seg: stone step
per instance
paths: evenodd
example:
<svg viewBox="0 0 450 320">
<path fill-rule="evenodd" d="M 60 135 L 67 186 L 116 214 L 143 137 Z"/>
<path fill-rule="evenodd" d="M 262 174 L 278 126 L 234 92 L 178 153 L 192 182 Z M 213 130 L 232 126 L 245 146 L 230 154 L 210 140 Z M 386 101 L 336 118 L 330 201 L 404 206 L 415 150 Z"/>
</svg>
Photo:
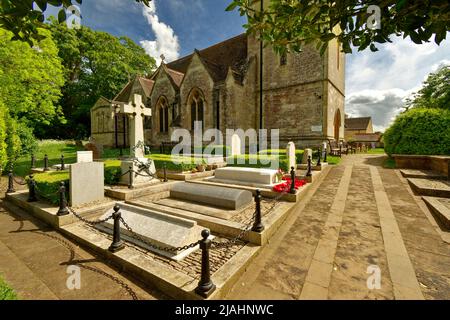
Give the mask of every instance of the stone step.
<svg viewBox="0 0 450 320">
<path fill-rule="evenodd" d="M 417 193 L 424 196 L 450 198 L 450 182 L 443 180 L 434 180 L 414 178 L 407 178 L 407 180 L 413 190 Z"/>
<path fill-rule="evenodd" d="M 410 178 L 428 179 L 437 180 L 444 180 L 448 178 L 440 174 L 430 170 L 426 170 L 408 169 L 401 169 L 400 172 L 404 178 Z"/>
<path fill-rule="evenodd" d="M 444 227 L 445 229 L 450 230 L 450 199 L 442 198 L 430 197 L 424 196 L 422 198 L 435 216 Z"/>
</svg>

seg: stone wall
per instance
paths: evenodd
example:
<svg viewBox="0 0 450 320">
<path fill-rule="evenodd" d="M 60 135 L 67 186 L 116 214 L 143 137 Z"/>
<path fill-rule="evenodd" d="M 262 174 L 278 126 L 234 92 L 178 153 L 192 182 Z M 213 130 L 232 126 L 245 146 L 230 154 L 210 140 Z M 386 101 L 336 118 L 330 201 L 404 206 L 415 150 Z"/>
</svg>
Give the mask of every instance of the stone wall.
<svg viewBox="0 0 450 320">
<path fill-rule="evenodd" d="M 149 140 L 145 142 L 155 145 L 159 145 L 162 141 L 169 142 L 172 131 L 170 127 L 170 123 L 172 122 L 172 112 L 171 107 L 169 110 L 169 133 L 161 133 L 159 130 L 159 113 L 157 109 L 157 103 L 161 97 L 165 97 L 167 100 L 170 107 L 172 103 L 174 103 L 177 94 L 176 89 L 169 78 L 169 76 L 162 67 L 160 71 L 155 80 L 155 83 L 148 101 L 147 105 L 151 106 L 152 112 L 152 129 L 148 137 L 147 134 L 145 138 Z"/>
<path fill-rule="evenodd" d="M 188 100 L 193 89 L 199 89 L 203 95 L 205 100 L 204 109 L 204 121 L 203 126 L 204 130 L 215 127 L 215 122 L 213 118 L 214 110 L 213 98 L 214 94 L 214 82 L 198 55 L 195 53 L 190 64 L 187 72 L 184 77 L 183 81 L 180 88 L 181 112 L 181 119 L 182 127 L 191 131 L 191 108 L 188 104 Z"/>
</svg>

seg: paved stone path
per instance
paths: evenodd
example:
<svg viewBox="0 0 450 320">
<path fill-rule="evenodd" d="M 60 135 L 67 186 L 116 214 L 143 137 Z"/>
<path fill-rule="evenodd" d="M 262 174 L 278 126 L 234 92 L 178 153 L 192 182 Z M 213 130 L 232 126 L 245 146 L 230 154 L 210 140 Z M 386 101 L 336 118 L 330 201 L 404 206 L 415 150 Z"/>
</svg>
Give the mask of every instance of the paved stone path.
<svg viewBox="0 0 450 320">
<path fill-rule="evenodd" d="M 62 299 L 67 300 L 78 299 L 87 300 L 91 299 L 102 300 L 163 299 L 167 297 L 157 291 L 140 284 L 138 280 L 123 275 L 105 261 L 95 257 L 58 233 L 19 209 L 15 209 L 13 214 L 6 211 L 0 199 L 0 274 L 10 286 L 14 288 L 20 299 L 30 299 L 34 300 L 49 299 Z M 69 276 L 68 265 L 80 266 L 81 286 L 80 290 L 68 290 L 67 283 Z M 0 193 L 4 194 L 5 181 L 3 177 L 0 183 Z"/>
<path fill-rule="evenodd" d="M 382 156 L 350 155 L 343 158 L 341 165 L 328 167 L 324 173 L 297 205 L 295 210 L 234 286 L 228 295 L 227 299 L 450 299 L 450 233 L 441 230 L 419 196 L 413 194 L 407 182 L 398 171 L 381 168 Z M 3 209 L 0 201 L 0 272 L 23 299 L 163 299 L 167 297 L 157 291 L 142 285 L 136 279 L 128 278 L 103 261 L 98 259 L 48 227 L 19 210 L 10 213 Z M 81 266 L 82 290 L 68 290 L 66 284 L 68 276 L 67 265 L 75 263 Z M 380 288 L 368 289 L 368 280 L 380 274 Z M 4 193 L 5 178 L 0 183 L 0 193 Z"/>
<path fill-rule="evenodd" d="M 298 205 L 296 209 L 228 294 L 228 299 L 450 299 L 450 243 L 443 242 L 450 234 L 439 229 L 422 200 L 413 194 L 406 181 L 397 170 L 382 169 L 381 164 L 384 156 L 346 155 L 340 165 L 329 168 L 319 184 L 315 185 Z M 379 290 L 372 281 L 378 273 L 381 279 Z"/>
</svg>

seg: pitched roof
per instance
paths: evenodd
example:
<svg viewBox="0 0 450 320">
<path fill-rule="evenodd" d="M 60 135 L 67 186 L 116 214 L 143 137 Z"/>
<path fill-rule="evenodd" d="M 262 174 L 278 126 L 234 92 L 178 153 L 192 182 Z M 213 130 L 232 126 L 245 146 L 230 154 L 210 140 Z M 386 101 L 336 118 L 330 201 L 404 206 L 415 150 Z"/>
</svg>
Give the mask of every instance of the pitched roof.
<svg viewBox="0 0 450 320">
<path fill-rule="evenodd" d="M 137 81 L 142 88 L 147 98 L 150 94 L 154 84 L 154 81 L 146 78 L 137 76 L 132 80 L 127 83 L 127 84 L 113 100 L 114 101 L 122 102 L 127 103 L 133 100 L 132 96 L 134 85 L 135 87 L 135 85 Z"/>
<path fill-rule="evenodd" d="M 216 44 L 202 50 L 196 50 L 196 52 L 201 58 L 203 63 L 210 73 L 214 81 L 220 81 L 225 79 L 229 68 L 233 68 L 247 58 L 247 34 L 240 34 L 240 35 Z M 167 64 L 168 68 L 179 72 L 185 74 L 194 55 L 194 52 L 193 54 L 186 56 Z"/>
<path fill-rule="evenodd" d="M 356 130 L 366 130 L 371 120 L 371 117 L 362 117 L 360 118 L 346 118 L 345 121 L 345 129 Z"/>
</svg>

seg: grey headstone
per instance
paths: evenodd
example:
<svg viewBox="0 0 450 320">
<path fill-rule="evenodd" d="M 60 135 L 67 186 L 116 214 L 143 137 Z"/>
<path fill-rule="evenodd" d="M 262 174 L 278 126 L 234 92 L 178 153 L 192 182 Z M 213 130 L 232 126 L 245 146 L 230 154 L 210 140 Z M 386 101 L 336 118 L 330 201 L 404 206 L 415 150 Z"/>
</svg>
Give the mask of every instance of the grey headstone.
<svg viewBox="0 0 450 320">
<path fill-rule="evenodd" d="M 229 188 L 209 185 L 205 185 L 193 183 L 184 183 L 175 184 L 170 191 L 170 197 L 177 199 L 190 201 L 203 204 L 227 209 L 236 210 L 241 208 L 251 203 L 253 199 L 250 191 Z"/>
<path fill-rule="evenodd" d="M 71 206 L 76 206 L 93 202 L 103 200 L 104 198 L 104 164 L 100 162 L 92 162 L 90 163 L 78 163 L 70 165 L 70 200 Z"/>
</svg>

